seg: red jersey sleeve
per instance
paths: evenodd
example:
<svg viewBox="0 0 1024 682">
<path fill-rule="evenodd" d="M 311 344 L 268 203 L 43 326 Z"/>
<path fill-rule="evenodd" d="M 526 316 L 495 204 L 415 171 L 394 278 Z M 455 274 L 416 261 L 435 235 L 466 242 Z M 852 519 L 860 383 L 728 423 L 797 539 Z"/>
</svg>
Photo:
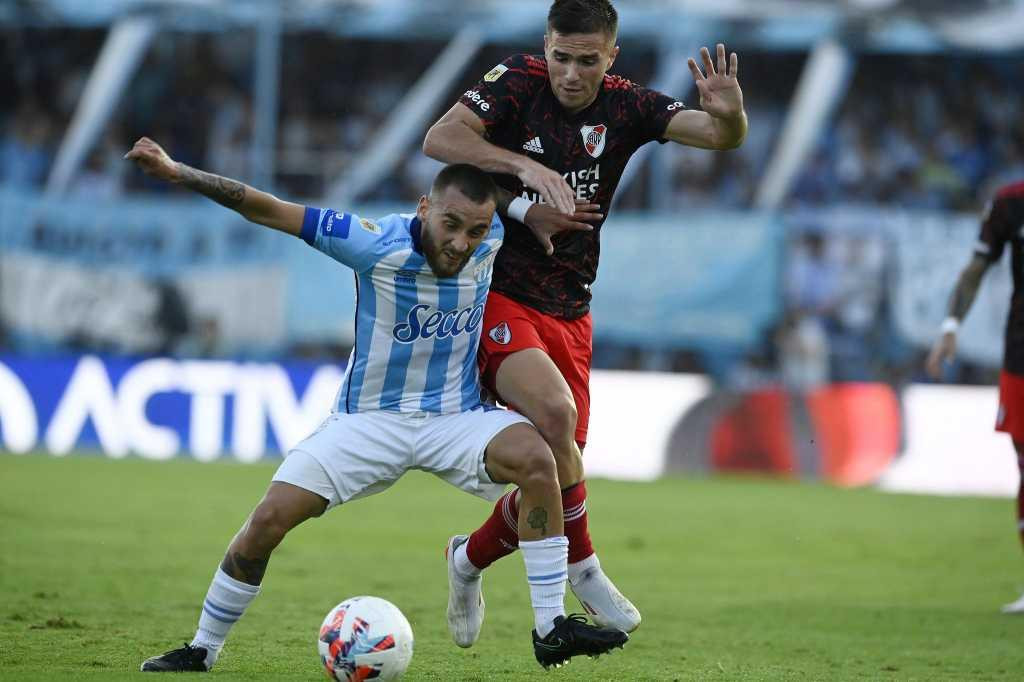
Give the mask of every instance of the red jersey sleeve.
<svg viewBox="0 0 1024 682">
<path fill-rule="evenodd" d="M 1011 186 L 1000 190 L 986 208 L 981 224 L 978 241 L 975 247 L 975 253 L 985 258 L 990 262 L 996 262 L 1001 258 L 1005 245 L 1011 239 L 1015 223 L 1014 218 L 1014 200 L 1017 194 L 1024 190 L 1023 186 Z"/>
<path fill-rule="evenodd" d="M 662 143 L 666 142 L 664 135 L 669 122 L 678 111 L 686 108 L 682 102 L 661 92 L 636 85 L 632 83 L 627 100 L 629 104 L 628 110 L 636 117 L 634 127 L 639 136 L 638 144 L 643 144 L 650 141 L 656 140 Z"/>
<path fill-rule="evenodd" d="M 459 101 L 473 111 L 481 120 L 488 131 L 517 116 L 527 95 L 547 79 L 547 72 L 541 61 L 526 55 L 516 55 L 507 59 L 486 73 L 476 85 L 461 96 Z"/>
</svg>

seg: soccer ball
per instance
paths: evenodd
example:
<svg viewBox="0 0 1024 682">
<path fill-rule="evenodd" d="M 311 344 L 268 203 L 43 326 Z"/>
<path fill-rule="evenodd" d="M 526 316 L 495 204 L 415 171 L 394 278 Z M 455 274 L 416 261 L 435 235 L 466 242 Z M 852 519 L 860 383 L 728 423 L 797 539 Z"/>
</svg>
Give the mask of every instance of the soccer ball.
<svg viewBox="0 0 1024 682">
<path fill-rule="evenodd" d="M 381 598 L 370 596 L 357 596 L 343 601 L 328 613 L 319 630 L 318 647 L 321 661 L 329 678 L 341 682 L 353 682 L 365 680 L 396 680 L 407 670 L 413 654 L 413 634 L 407 619 L 395 605 Z"/>
</svg>

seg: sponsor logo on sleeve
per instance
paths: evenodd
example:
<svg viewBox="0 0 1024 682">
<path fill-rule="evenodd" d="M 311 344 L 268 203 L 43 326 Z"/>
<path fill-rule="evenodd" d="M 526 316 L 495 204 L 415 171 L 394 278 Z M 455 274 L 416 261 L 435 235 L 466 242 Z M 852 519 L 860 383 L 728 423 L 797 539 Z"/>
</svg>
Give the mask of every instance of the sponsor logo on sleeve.
<svg viewBox="0 0 1024 682">
<path fill-rule="evenodd" d="M 677 101 L 667 106 L 667 111 L 674 111 L 680 109 L 684 109 L 685 107 L 684 103 L 680 102 L 681 101 Z"/>
<path fill-rule="evenodd" d="M 380 226 L 373 222 L 366 219 L 360 219 L 359 222 L 363 229 L 374 234 L 381 234 L 381 230 Z"/>
<path fill-rule="evenodd" d="M 502 64 L 499 64 L 486 74 L 484 75 L 483 80 L 486 82 L 494 82 L 501 78 L 504 73 L 508 70 L 508 67 Z"/>
<path fill-rule="evenodd" d="M 502 345 L 508 345 L 511 340 L 511 331 L 506 321 L 503 321 L 491 329 L 488 333 L 489 338 L 496 343 Z"/>
<path fill-rule="evenodd" d="M 587 153 L 593 157 L 598 158 L 604 150 L 605 146 L 607 127 L 603 123 L 595 126 L 582 126 L 581 133 Z"/>
<path fill-rule="evenodd" d="M 324 236 L 340 238 L 344 239 L 348 237 L 349 231 L 350 220 L 346 214 L 339 214 L 332 210 L 328 209 L 325 214 L 325 218 L 322 232 Z"/>
<path fill-rule="evenodd" d="M 486 112 L 490 110 L 491 106 L 481 94 L 476 90 L 469 90 L 464 93 L 463 97 L 467 98 L 474 104 L 479 107 L 482 111 Z"/>
</svg>

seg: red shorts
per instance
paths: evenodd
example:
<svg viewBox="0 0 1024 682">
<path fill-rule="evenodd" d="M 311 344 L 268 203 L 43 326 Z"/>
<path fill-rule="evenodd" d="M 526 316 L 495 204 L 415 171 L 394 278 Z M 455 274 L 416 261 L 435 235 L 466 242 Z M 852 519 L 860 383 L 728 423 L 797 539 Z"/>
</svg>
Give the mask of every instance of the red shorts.
<svg viewBox="0 0 1024 682">
<path fill-rule="evenodd" d="M 478 364 L 484 387 L 496 395 L 495 378 L 499 367 L 506 357 L 515 352 L 531 348 L 539 348 L 549 356 L 560 371 L 572 393 L 578 415 L 575 439 L 582 449 L 586 442 L 590 407 L 589 377 L 592 354 L 592 322 L 589 314 L 574 320 L 567 320 L 547 315 L 496 292 L 491 291 L 485 307 L 483 332 L 478 357 Z"/>
<path fill-rule="evenodd" d="M 1000 372 L 1000 388 L 999 407 L 996 424 L 996 430 L 1010 434 L 1014 441 L 1024 442 L 1024 376 L 1008 372 L 1004 370 Z"/>
</svg>

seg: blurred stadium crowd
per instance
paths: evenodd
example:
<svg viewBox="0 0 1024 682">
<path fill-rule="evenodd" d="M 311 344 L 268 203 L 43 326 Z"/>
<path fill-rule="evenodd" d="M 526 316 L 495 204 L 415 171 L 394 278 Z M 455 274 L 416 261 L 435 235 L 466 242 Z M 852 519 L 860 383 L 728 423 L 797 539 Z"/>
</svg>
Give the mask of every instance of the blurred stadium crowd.
<svg viewBox="0 0 1024 682">
<path fill-rule="evenodd" d="M 954 56 L 862 55 L 851 88 L 788 199 L 790 208 L 848 203 L 976 212 L 998 184 L 1024 175 L 1024 91 L 1005 84 L 1024 82 L 1024 60 Z M 917 355 L 899 342 L 885 313 L 891 248 L 882 234 L 838 234 L 822 225 L 793 224 L 786 243 L 785 312 L 776 328 L 767 331 L 763 350 L 725 367 L 709 367 L 705 357 L 682 351 L 649 352 L 631 347 L 598 346 L 594 361 L 599 366 L 711 370 L 720 378 L 743 385 L 781 378 L 798 387 L 830 380 L 879 378 L 896 381 L 914 371 Z M 72 185 L 69 193 L 99 200 L 167 190 L 130 169 L 121 159 L 133 140 L 145 134 L 159 141 L 179 160 L 232 177 L 247 178 L 253 110 L 251 36 L 243 31 L 225 34 L 179 34 L 150 48 L 108 131 Z M 329 35 L 303 33 L 284 36 L 275 192 L 291 198 L 322 198 L 331 179 L 349 164 L 443 45 L 429 41 L 344 40 Z M 0 186 L 41 190 L 105 34 L 97 29 L 0 29 L 0 91 L 10 95 L 0 98 Z M 739 45 L 742 81 L 751 122 L 750 137 L 737 152 L 717 154 L 669 144 L 661 151 L 663 167 L 671 175 L 671 197 L 656 197 L 648 173 L 641 173 L 621 199 L 620 210 L 670 210 L 682 216 L 692 207 L 749 208 L 761 173 L 768 162 L 806 56 L 800 52 L 747 52 Z M 396 203 L 415 201 L 438 167 L 414 146 L 367 200 Z M 540 50 L 539 45 L 487 45 L 444 101 L 445 109 L 465 87 L 509 53 Z M 648 45 L 626 43 L 613 71 L 645 84 L 652 77 L 657 57 Z M 991 381 L 991 371 L 965 363 L 959 374 L 960 381 Z"/>
</svg>

